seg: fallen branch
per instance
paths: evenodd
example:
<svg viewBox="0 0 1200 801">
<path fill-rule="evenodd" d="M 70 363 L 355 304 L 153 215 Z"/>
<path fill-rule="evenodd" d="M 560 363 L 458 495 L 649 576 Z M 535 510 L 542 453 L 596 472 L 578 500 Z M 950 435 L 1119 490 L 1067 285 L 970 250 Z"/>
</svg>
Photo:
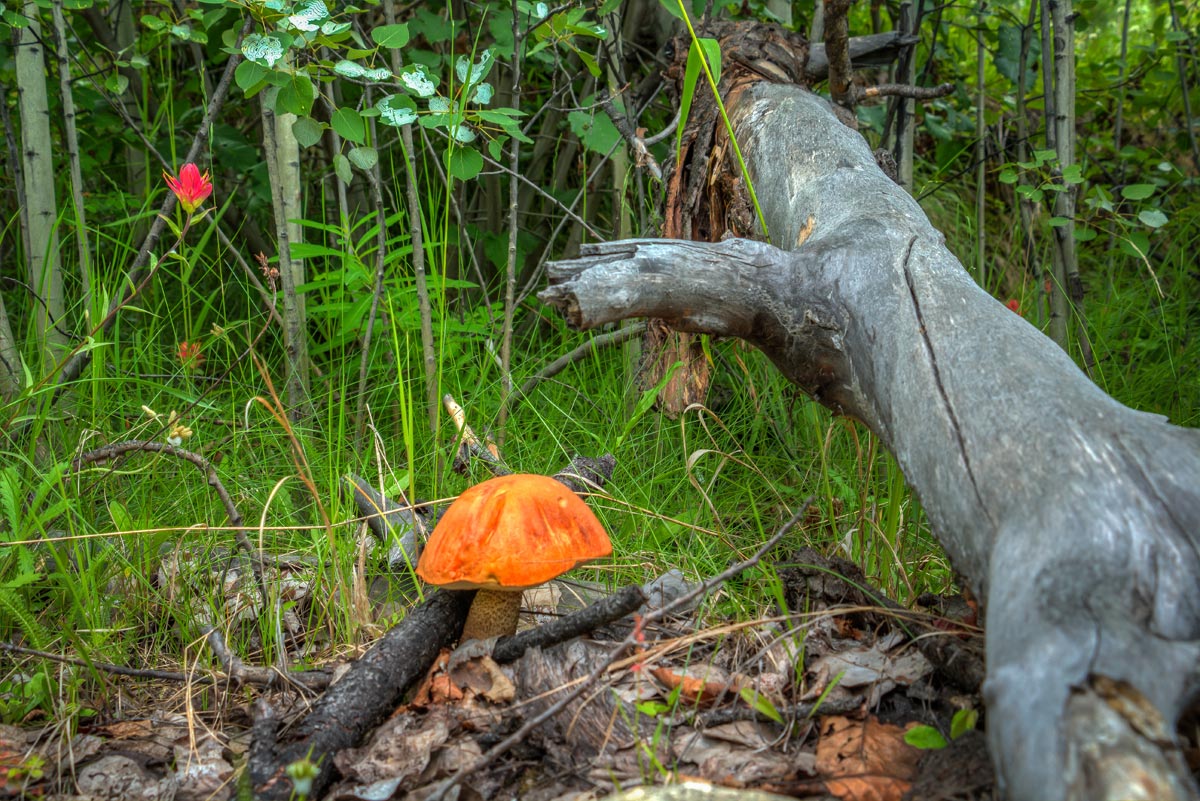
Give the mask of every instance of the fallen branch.
<svg viewBox="0 0 1200 801">
<path fill-rule="evenodd" d="M 318 765 L 310 796 L 319 799 L 336 775 L 332 757 L 339 751 L 355 746 L 397 706 L 405 692 L 429 669 L 443 645 L 458 638 L 474 592 L 441 591 L 432 594 L 370 648 L 314 705 L 311 712 L 289 731 L 286 744 L 280 745 L 272 716 L 262 709 L 256 721 L 248 763 L 255 798 L 266 801 L 290 799 L 295 791 L 286 771 L 289 765 L 305 759 Z"/>
</svg>

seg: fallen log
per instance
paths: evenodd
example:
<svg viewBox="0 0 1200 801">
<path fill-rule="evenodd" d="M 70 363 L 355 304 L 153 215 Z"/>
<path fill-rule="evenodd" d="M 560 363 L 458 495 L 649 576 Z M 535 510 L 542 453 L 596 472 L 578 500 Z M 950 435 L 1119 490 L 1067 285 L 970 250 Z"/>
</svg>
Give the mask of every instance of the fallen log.
<svg viewBox="0 0 1200 801">
<path fill-rule="evenodd" d="M 864 139 L 837 121 L 828 103 L 800 87 L 758 82 L 726 95 L 726 105 L 774 246 L 737 238 L 713 245 L 675 240 L 633 240 L 584 247 L 582 258 L 552 264 L 543 300 L 561 309 L 572 325 L 586 329 L 635 317 L 661 318 L 678 330 L 739 337 L 761 349 L 790 380 L 825 405 L 868 426 L 894 454 L 951 560 L 987 610 L 987 737 L 1005 795 L 1014 801 L 1199 797 L 1179 751 L 1174 725 L 1198 689 L 1200 659 L 1200 433 L 1124 407 L 1095 386 L 1053 342 L 976 286 L 913 199 L 879 170 Z"/>
</svg>

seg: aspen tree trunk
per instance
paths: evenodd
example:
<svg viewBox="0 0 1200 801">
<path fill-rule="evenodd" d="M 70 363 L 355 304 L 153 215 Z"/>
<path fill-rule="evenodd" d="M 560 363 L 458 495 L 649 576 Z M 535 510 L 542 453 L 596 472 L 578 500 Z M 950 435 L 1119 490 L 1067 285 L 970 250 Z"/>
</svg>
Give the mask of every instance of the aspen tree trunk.
<svg viewBox="0 0 1200 801">
<path fill-rule="evenodd" d="M 899 183 L 912 194 L 913 184 L 914 135 L 915 129 L 915 100 L 911 98 L 897 98 L 900 119 L 897 128 L 897 137 L 895 151 Z M 901 57 L 901 66 L 897 79 L 902 85 L 913 86 L 916 78 L 916 55 L 915 46 L 910 46 Z M 900 9 L 900 31 L 904 36 L 915 33 L 920 16 L 915 14 L 912 2 L 904 2 Z"/>
<path fill-rule="evenodd" d="M 1027 23 L 1022 29 L 1021 37 L 1020 62 L 1015 112 L 1017 131 L 1016 153 L 1018 163 L 1016 188 L 1027 187 L 1025 170 L 1018 165 L 1029 162 L 1029 128 L 1026 110 L 1028 88 L 1026 84 L 1027 66 L 1032 34 L 1037 16 L 1038 0 L 1030 0 Z M 1017 191 L 1016 196 L 1021 222 L 1021 239 L 1023 251 L 1023 269 L 1039 283 L 1044 272 L 1036 258 L 1037 231 L 1034 226 L 1037 210 L 1027 194 Z M 1040 329 L 1045 319 L 1045 310 L 1042 303 L 1036 301 L 1033 305 L 1035 311 L 1034 318 Z M 1034 296 L 1041 297 L 1040 286 Z"/>
<path fill-rule="evenodd" d="M 3 301 L 2 293 L 0 293 L 0 400 L 9 401 L 16 397 L 21 388 L 23 371 L 20 359 L 20 355 L 13 337 L 9 321 Z"/>
<path fill-rule="evenodd" d="M 986 119 L 985 50 L 984 39 L 986 2 L 980 0 L 976 7 L 977 23 L 976 37 L 977 51 L 977 64 L 976 145 L 975 149 L 976 167 L 976 195 L 975 202 L 976 248 L 975 279 L 982 287 L 987 288 L 986 257 L 985 205 L 986 197 L 985 189 L 987 148 L 986 143 Z"/>
<path fill-rule="evenodd" d="M 63 108 L 65 147 L 68 156 L 72 199 L 75 216 L 74 230 L 79 258 L 78 266 L 82 289 L 81 303 L 85 320 L 89 320 L 90 284 L 90 250 L 83 194 L 83 186 L 76 123 L 76 115 L 71 84 L 70 60 L 68 55 L 67 32 L 62 0 L 55 0 L 52 7 L 55 32 L 61 101 Z"/>
<path fill-rule="evenodd" d="M 1046 149 L 1057 151 L 1057 96 L 1055 90 L 1055 65 L 1056 52 L 1048 0 L 1040 0 L 1041 67 L 1043 83 L 1043 98 L 1045 110 L 1045 133 Z M 1049 336 L 1065 351 L 1069 351 L 1068 326 L 1069 311 L 1066 293 L 1065 265 L 1061 248 L 1055 246 L 1052 250 L 1052 268 L 1049 281 Z"/>
<path fill-rule="evenodd" d="M 429 296 L 423 238 L 423 220 L 416 174 L 416 154 L 411 126 L 404 126 L 399 128 L 405 167 L 407 215 L 412 249 L 412 266 L 419 310 L 423 363 L 425 369 L 426 409 L 430 431 L 436 438 L 440 403 L 437 357 L 432 324 L 432 305 Z M 395 24 L 396 20 L 394 0 L 382 0 L 387 24 Z M 398 75 L 403 65 L 399 49 L 390 49 L 392 72 Z"/>
<path fill-rule="evenodd" d="M 292 244 L 302 241 L 303 234 L 300 225 L 290 221 L 302 215 L 300 187 L 299 145 L 291 128 L 296 116 L 292 114 L 277 114 L 263 103 L 264 148 L 271 182 L 285 325 L 285 345 L 288 357 L 288 373 L 286 383 L 286 400 L 291 418 L 296 419 L 308 405 L 308 368 L 306 318 L 304 298 L 296 289 L 305 281 L 304 262 L 291 256 Z"/>
<path fill-rule="evenodd" d="M 498 445 L 503 448 L 504 432 L 508 410 L 508 401 L 514 389 L 511 370 L 513 323 L 515 313 L 517 270 L 517 252 L 519 225 L 520 196 L 518 182 L 521 142 L 515 136 L 510 143 L 508 186 L 508 242 L 505 271 L 505 283 L 503 317 L 500 352 L 501 382 L 501 403 L 497 420 L 498 430 Z M 512 61 L 511 103 L 513 108 L 520 108 L 523 44 L 520 27 L 520 15 L 517 0 L 511 0 L 511 27 L 514 45 Z"/>
<path fill-rule="evenodd" d="M 46 84 L 46 72 L 38 5 L 27 1 L 23 10 L 31 25 L 19 29 L 16 62 L 18 101 L 21 124 L 21 148 L 27 221 L 26 255 L 28 282 L 38 298 L 31 304 L 43 360 L 43 370 L 49 370 L 66 349 L 67 337 L 61 326 L 65 312 L 57 222 L 57 206 L 54 189 L 55 176 Z"/>
<path fill-rule="evenodd" d="M 1076 166 L 1075 101 L 1074 15 L 1071 0 L 1054 0 L 1050 5 L 1054 32 L 1055 148 L 1058 158 L 1058 168 L 1054 177 L 1061 183 L 1062 190 L 1055 194 L 1054 215 L 1064 221 L 1053 228 L 1055 241 L 1060 258 L 1067 297 L 1078 328 L 1078 341 L 1082 354 L 1085 369 L 1090 373 L 1095 361 L 1088 336 L 1084 306 L 1084 291 L 1079 269 L 1074 222 L 1078 181 L 1063 180 L 1065 172 Z"/>
</svg>

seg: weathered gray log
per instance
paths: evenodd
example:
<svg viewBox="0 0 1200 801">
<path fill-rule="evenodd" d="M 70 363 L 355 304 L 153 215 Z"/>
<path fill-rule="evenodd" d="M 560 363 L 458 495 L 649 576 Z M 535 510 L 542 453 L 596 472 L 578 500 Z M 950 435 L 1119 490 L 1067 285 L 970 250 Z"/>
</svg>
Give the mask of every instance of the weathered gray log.
<svg viewBox="0 0 1200 801">
<path fill-rule="evenodd" d="M 758 84 L 734 100 L 729 110 L 775 247 L 739 239 L 711 245 L 671 241 L 638 240 L 587 247 L 581 259 L 550 265 L 552 286 L 541 295 L 583 329 L 632 317 L 660 317 L 681 330 L 739 337 L 761 348 L 788 377 L 820 402 L 869 426 L 894 454 L 954 565 L 985 604 L 988 654 L 987 734 L 1005 794 L 1012 801 L 1198 797 L 1178 750 L 1174 724 L 1197 690 L 1200 665 L 1200 433 L 1124 407 L 1098 389 L 1052 341 L 974 284 L 915 201 L 879 171 L 863 138 L 838 123 L 826 102 L 798 87 Z"/>
</svg>

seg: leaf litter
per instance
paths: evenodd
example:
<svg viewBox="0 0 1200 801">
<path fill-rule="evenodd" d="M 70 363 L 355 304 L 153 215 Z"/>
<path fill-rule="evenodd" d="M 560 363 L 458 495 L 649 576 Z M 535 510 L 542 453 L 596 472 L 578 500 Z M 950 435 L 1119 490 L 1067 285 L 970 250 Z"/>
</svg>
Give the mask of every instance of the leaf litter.
<svg viewBox="0 0 1200 801">
<path fill-rule="evenodd" d="M 585 801 L 639 788 L 645 799 L 667 786 L 720 787 L 791 797 L 878 801 L 993 798 L 995 789 L 981 735 L 973 731 L 943 751 L 920 751 L 904 741 L 907 729 L 930 724 L 946 734 L 953 711 L 980 701 L 939 681 L 939 671 L 914 644 L 914 636 L 961 637 L 961 633 L 883 608 L 855 592 L 866 584 L 853 566 L 807 552 L 793 556 L 792 564 L 822 563 L 818 571 L 781 567 L 787 609 L 763 620 L 703 626 L 693 614 L 648 627 L 638 647 L 614 663 L 576 701 L 534 728 L 520 745 L 444 792 L 443 780 L 476 763 L 489 748 L 577 687 L 632 629 L 628 619 L 555 647 L 529 650 L 513 664 L 498 665 L 478 642 L 443 653 L 409 697 L 360 747 L 341 751 L 334 759 L 340 778 L 326 797 L 342 799 L 500 799 Z M 234 704 L 219 730 L 193 716 L 162 714 L 92 727 L 64 741 L 44 732 L 0 727 L 0 797 L 143 798 L 234 798 L 246 740 L 247 710 Z M 538 615 L 552 616 L 561 590 L 536 599 Z M 969 745 L 968 770 L 954 771 L 954 754 Z M 939 772 L 935 783 L 921 779 L 924 764 Z M 304 701 L 293 695 L 291 707 L 301 711 Z"/>
</svg>

